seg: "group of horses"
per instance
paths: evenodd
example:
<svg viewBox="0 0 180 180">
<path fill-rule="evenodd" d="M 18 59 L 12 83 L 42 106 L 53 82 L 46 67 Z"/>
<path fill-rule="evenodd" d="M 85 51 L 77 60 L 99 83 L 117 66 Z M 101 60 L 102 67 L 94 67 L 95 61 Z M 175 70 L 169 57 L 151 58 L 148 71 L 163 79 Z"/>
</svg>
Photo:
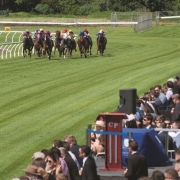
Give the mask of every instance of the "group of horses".
<svg viewBox="0 0 180 180">
<path fill-rule="evenodd" d="M 91 53 L 93 43 L 91 38 L 90 36 L 84 37 L 85 36 L 80 36 L 76 42 L 73 35 L 66 39 L 62 39 L 60 31 L 56 31 L 55 35 L 55 39 L 54 41 L 46 34 L 42 37 L 38 34 L 36 38 L 33 40 L 27 37 L 24 38 L 23 43 L 23 56 L 26 57 L 29 55 L 31 59 L 33 47 L 34 49 L 34 54 L 37 54 L 38 57 L 47 56 L 50 61 L 53 47 L 54 47 L 54 56 L 55 54 L 57 49 L 59 53 L 59 57 L 63 56 L 64 60 L 66 57 L 66 55 L 72 56 L 72 50 L 77 51 L 76 49 L 77 45 L 79 48 L 80 56 L 83 57 L 83 55 L 86 59 L 89 52 L 89 55 L 92 55 L 92 51 Z M 103 37 L 99 32 L 97 39 L 97 54 L 103 55 L 107 42 L 107 41 L 106 37 Z"/>
</svg>

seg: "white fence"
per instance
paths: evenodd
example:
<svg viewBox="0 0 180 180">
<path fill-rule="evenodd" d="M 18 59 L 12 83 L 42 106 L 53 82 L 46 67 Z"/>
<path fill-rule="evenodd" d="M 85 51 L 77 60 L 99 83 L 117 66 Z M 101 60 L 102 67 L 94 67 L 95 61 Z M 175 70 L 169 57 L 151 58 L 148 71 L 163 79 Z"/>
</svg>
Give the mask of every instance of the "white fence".
<svg viewBox="0 0 180 180">
<path fill-rule="evenodd" d="M 22 41 L 21 39 L 22 31 L 8 31 L 10 32 L 4 31 L 0 31 L 0 38 L 2 43 L 0 43 L 0 49 L 1 59 L 8 58 L 10 58 L 18 56 L 22 56 Z"/>
</svg>

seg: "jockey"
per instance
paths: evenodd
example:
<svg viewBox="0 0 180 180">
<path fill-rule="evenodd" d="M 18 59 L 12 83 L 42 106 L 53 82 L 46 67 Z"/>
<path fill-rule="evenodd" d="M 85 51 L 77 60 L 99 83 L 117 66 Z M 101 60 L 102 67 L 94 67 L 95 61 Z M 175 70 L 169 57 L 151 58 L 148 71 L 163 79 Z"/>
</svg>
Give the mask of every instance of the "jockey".
<svg viewBox="0 0 180 180">
<path fill-rule="evenodd" d="M 76 43 L 74 39 L 75 36 L 73 31 L 71 29 L 68 31 L 69 37 L 69 39 L 73 42 L 75 47 L 75 51 L 77 51 L 76 48 Z"/>
<path fill-rule="evenodd" d="M 45 33 L 43 29 L 40 29 L 40 33 L 39 33 L 41 38 L 44 39 Z"/>
<path fill-rule="evenodd" d="M 36 29 L 33 36 L 35 40 L 37 37 L 37 36 L 39 29 Z"/>
<path fill-rule="evenodd" d="M 22 38 L 27 37 L 27 38 L 31 38 L 31 32 L 27 29 L 24 33 L 23 31 Z"/>
<path fill-rule="evenodd" d="M 68 37 L 68 31 L 65 27 L 61 32 L 61 36 L 63 39 L 67 39 Z"/>
<path fill-rule="evenodd" d="M 52 35 L 50 31 L 48 30 L 46 30 L 45 33 L 47 36 L 48 37 L 51 39 L 52 37 Z"/>
<path fill-rule="evenodd" d="M 70 29 L 68 32 L 70 39 L 74 39 L 75 36 L 73 31 Z"/>
<path fill-rule="evenodd" d="M 105 31 L 102 29 L 95 35 L 98 36 L 98 34 L 102 34 L 103 37 L 105 37 Z"/>
<path fill-rule="evenodd" d="M 88 30 L 86 29 L 88 28 L 84 28 L 84 32 L 85 36 L 89 36 L 90 34 Z"/>
<path fill-rule="evenodd" d="M 86 37 L 86 35 L 84 31 L 80 31 L 79 36 L 80 37 L 81 36 Z"/>
<path fill-rule="evenodd" d="M 33 45 L 33 41 L 31 37 L 32 35 L 32 33 L 27 29 L 24 33 L 23 31 L 22 38 L 26 38 L 25 37 L 29 39 Z"/>
</svg>

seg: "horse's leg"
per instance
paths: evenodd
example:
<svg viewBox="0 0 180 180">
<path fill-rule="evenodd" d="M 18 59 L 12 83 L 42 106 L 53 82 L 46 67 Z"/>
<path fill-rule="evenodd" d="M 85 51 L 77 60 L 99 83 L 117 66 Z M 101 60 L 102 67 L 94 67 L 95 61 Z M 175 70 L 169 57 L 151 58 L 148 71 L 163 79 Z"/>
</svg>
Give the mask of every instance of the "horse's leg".
<svg viewBox="0 0 180 180">
<path fill-rule="evenodd" d="M 90 45 L 90 55 L 92 55 L 91 48 L 92 50 L 92 45 Z"/>
<path fill-rule="evenodd" d="M 58 46 L 59 57 L 61 57 L 61 53 L 60 46 Z"/>
<path fill-rule="evenodd" d="M 99 52 L 99 45 L 97 45 L 97 56 Z"/>
<path fill-rule="evenodd" d="M 65 48 L 64 51 L 64 60 L 66 58 L 67 48 Z"/>
<path fill-rule="evenodd" d="M 55 56 L 56 48 L 57 48 L 55 44 L 54 49 L 54 54 Z"/>
<path fill-rule="evenodd" d="M 27 56 L 27 51 L 24 47 L 23 51 L 23 55 L 25 59 Z"/>
</svg>

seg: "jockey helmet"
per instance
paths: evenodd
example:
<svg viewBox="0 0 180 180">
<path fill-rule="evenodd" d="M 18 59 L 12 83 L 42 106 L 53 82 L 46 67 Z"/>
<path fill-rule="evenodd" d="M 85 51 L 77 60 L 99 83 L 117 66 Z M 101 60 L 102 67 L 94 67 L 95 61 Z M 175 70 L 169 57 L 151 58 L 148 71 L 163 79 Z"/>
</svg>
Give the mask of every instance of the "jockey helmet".
<svg viewBox="0 0 180 180">
<path fill-rule="evenodd" d="M 69 32 L 70 33 L 73 31 L 70 29 Z"/>
<path fill-rule="evenodd" d="M 42 29 L 40 29 L 40 31 L 45 31 Z"/>
<path fill-rule="evenodd" d="M 66 33 L 67 31 L 66 27 L 65 29 L 64 27 L 63 32 Z"/>
<path fill-rule="evenodd" d="M 38 30 L 40 29 L 36 29 L 36 32 L 40 31 Z"/>
<path fill-rule="evenodd" d="M 26 32 L 29 32 L 28 28 L 27 30 L 26 28 Z"/>
<path fill-rule="evenodd" d="M 84 28 L 84 31 L 88 31 L 87 28 Z"/>
</svg>

